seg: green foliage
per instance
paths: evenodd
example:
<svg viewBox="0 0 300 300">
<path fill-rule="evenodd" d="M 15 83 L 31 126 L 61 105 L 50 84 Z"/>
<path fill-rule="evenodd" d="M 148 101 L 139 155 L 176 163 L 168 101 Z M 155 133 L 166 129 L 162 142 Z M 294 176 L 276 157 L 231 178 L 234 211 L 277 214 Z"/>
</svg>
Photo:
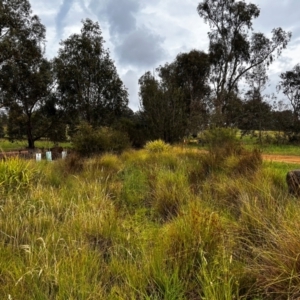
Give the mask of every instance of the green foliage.
<svg viewBox="0 0 300 300">
<path fill-rule="evenodd" d="M 202 158 L 202 168 L 205 174 L 208 174 L 215 170 L 224 170 L 226 163 L 226 159 L 232 156 L 241 156 L 245 151 L 242 146 L 241 142 L 237 136 L 237 129 L 225 128 L 220 128 L 216 127 L 205 131 L 202 138 L 205 143 L 208 144 L 209 153 Z"/>
<path fill-rule="evenodd" d="M 157 80 L 150 72 L 146 72 L 139 80 L 142 111 L 149 134 L 151 139 L 162 139 L 166 142 L 173 143 L 179 141 L 184 135 L 187 120 L 186 111 L 187 107 L 184 101 L 184 95 L 181 89 L 173 84 L 172 81 L 161 79 L 161 81 Z"/>
<path fill-rule="evenodd" d="M 34 148 L 34 142 L 47 134 L 50 130 L 54 128 L 58 119 L 56 99 L 51 91 L 53 80 L 52 65 L 44 56 L 45 28 L 37 16 L 32 15 L 30 4 L 27 0 L 22 1 L 18 0 L 14 0 L 2 2 L 1 11 L 0 32 L 6 31 L 0 38 L 0 45 L 1 53 L 5 53 L 1 60 L 6 58 L 5 64 L 1 61 L 0 83 L 1 95 L 1 101 L 0 106 L 6 107 L 9 114 L 8 128 L 7 132 L 11 140 L 23 138 L 26 136 L 29 148 Z M 52 101 L 52 108 L 54 112 L 50 115 L 49 113 L 45 115 L 45 109 L 51 98 Z"/>
<path fill-rule="evenodd" d="M 212 152 L 221 152 L 225 155 L 228 156 L 235 153 L 240 152 L 241 147 L 241 143 L 238 138 L 237 136 L 238 130 L 236 129 L 220 127 L 216 127 L 211 129 L 204 131 L 203 136 L 204 143 L 208 143 L 209 151 Z"/>
<path fill-rule="evenodd" d="M 129 139 L 126 134 L 122 132 L 111 129 L 112 128 L 103 127 L 95 129 L 90 125 L 86 123 L 82 123 L 78 128 L 77 132 L 73 137 L 72 142 L 75 150 L 82 155 L 87 156 L 97 153 L 112 151 L 116 152 L 120 152 L 130 147 Z"/>
<path fill-rule="evenodd" d="M 80 34 L 73 34 L 69 37 L 60 43 L 61 47 L 54 61 L 54 66 L 57 78 L 57 89 L 60 95 L 60 104 L 70 117 L 67 122 L 73 126 L 77 125 L 80 121 L 84 121 L 94 126 L 111 126 L 127 107 L 128 101 L 128 94 L 118 74 L 114 63 L 110 57 L 109 51 L 103 48 L 104 42 L 99 24 L 88 19 L 82 21 L 82 28 Z"/>
<path fill-rule="evenodd" d="M 299 126 L 300 126 L 298 117 L 300 113 L 299 109 L 300 103 L 299 95 L 300 85 L 300 64 L 298 64 L 293 67 L 293 69 L 285 72 L 280 75 L 281 80 L 278 86 L 287 97 L 289 100 L 293 110 L 292 113 L 293 113 L 292 118 L 292 131 L 297 134 L 299 131 Z"/>
<path fill-rule="evenodd" d="M 213 173 L 215 171 L 219 171 L 226 172 L 229 174 L 237 176 L 247 176 L 255 174 L 262 166 L 262 155 L 260 150 L 254 149 L 250 151 L 245 149 L 238 143 L 237 144 L 233 141 L 228 142 L 224 143 L 224 146 L 219 145 L 210 147 L 210 152 L 201 158 L 202 164 L 199 169 L 206 175 Z M 191 175 L 195 175 L 200 173 L 195 171 Z"/>
<path fill-rule="evenodd" d="M 133 116 L 121 118 L 115 125 L 114 123 L 114 129 L 121 131 L 127 134 L 130 140 L 132 147 L 139 149 L 143 147 L 149 139 L 148 134 L 149 136 L 149 133 L 145 123 L 143 119 L 143 115 L 139 112 L 137 112 L 133 114 Z"/>
<path fill-rule="evenodd" d="M 4 138 L 4 137 L 6 133 L 5 127 L 6 129 L 7 127 L 7 115 L 3 112 L 1 113 L 0 111 L 0 139 Z"/>
<path fill-rule="evenodd" d="M 260 12 L 259 8 L 254 4 L 241 1 L 227 0 L 221 0 L 216 2 L 215 0 L 204 0 L 199 3 L 197 9 L 199 14 L 210 27 L 209 38 L 209 53 L 211 65 L 211 78 L 215 88 L 215 94 L 214 105 L 216 118 L 216 123 L 220 125 L 224 125 L 224 112 L 229 104 L 232 93 L 236 91 L 239 81 L 250 73 L 257 66 L 267 67 L 275 60 L 276 54 L 280 55 L 282 50 L 286 47 L 291 38 L 291 33 L 283 31 L 280 27 L 272 30 L 273 37 L 269 39 L 261 33 L 254 33 L 252 26 L 253 20 L 259 16 Z"/>
<path fill-rule="evenodd" d="M 159 139 L 160 140 L 151 141 L 147 142 L 144 148 L 148 151 L 152 153 L 159 153 L 167 151 L 170 149 L 170 145 Z"/>
<path fill-rule="evenodd" d="M 202 127 L 206 126 L 208 119 L 208 95 L 210 91 L 208 81 L 210 68 L 209 57 L 206 53 L 197 50 L 193 50 L 188 53 L 180 53 L 172 63 L 168 63 L 156 69 L 157 73 L 157 77 L 149 71 L 144 74 L 139 80 L 141 104 L 141 109 L 150 139 L 162 139 L 167 142 L 172 143 L 177 142 L 184 137 L 187 131 L 197 132 Z"/>
</svg>

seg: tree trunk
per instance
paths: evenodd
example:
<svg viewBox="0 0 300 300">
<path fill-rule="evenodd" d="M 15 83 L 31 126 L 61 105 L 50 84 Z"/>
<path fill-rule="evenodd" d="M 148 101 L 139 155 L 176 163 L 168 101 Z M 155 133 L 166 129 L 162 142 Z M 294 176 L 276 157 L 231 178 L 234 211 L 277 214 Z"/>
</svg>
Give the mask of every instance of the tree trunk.
<svg viewBox="0 0 300 300">
<path fill-rule="evenodd" d="M 34 141 L 32 134 L 32 128 L 31 119 L 32 118 L 28 117 L 27 126 L 27 135 L 28 147 L 29 149 L 33 149 L 35 148 Z"/>
</svg>

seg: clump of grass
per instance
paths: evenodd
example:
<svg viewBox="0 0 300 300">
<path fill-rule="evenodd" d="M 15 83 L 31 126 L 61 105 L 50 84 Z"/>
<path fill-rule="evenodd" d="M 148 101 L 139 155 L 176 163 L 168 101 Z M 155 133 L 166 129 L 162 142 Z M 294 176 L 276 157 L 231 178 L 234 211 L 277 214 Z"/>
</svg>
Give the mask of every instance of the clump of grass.
<svg viewBox="0 0 300 300">
<path fill-rule="evenodd" d="M 110 153 L 106 153 L 100 156 L 91 158 L 87 160 L 86 161 L 84 165 L 84 171 L 86 178 L 94 178 L 96 177 L 109 178 L 112 182 L 118 173 L 122 171 L 124 167 L 124 163 L 123 162 L 117 155 Z"/>
<path fill-rule="evenodd" d="M 100 168 L 104 168 L 110 171 L 117 172 L 121 170 L 122 166 L 122 162 L 118 156 L 113 154 L 107 153 L 100 157 L 99 161 L 97 161 Z"/>
<path fill-rule="evenodd" d="M 31 183 L 36 176 L 37 172 L 30 162 L 17 158 L 8 158 L 10 159 L 0 161 L 0 189 L 4 192 L 14 192 L 18 191 L 23 190 L 29 187 Z"/>
<path fill-rule="evenodd" d="M 62 161 L 62 165 L 64 173 L 67 174 L 72 174 L 80 172 L 83 170 L 84 163 L 84 159 L 79 155 L 74 152 L 67 156 L 65 160 Z"/>
<path fill-rule="evenodd" d="M 153 210 L 154 215 L 160 219 L 164 221 L 168 220 L 175 216 L 179 213 L 180 209 L 188 200 L 191 196 L 187 177 L 183 170 L 179 169 L 174 172 L 164 169 L 162 169 L 157 171 L 156 177 L 153 184 L 151 194 L 151 206 Z"/>
<path fill-rule="evenodd" d="M 7 299 L 9 294 L 12 299 L 231 299 L 297 299 L 299 289 L 299 221 L 300 212 L 297 199 L 288 195 L 285 184 L 285 175 L 289 169 L 296 166 L 272 163 L 254 164 L 248 170 L 248 165 L 255 161 L 255 154 L 245 151 L 219 158 L 210 152 L 209 174 L 205 173 L 206 154 L 196 149 L 170 147 L 168 151 L 152 152 L 145 149 L 138 151 L 127 151 L 120 155 L 107 154 L 82 160 L 78 169 L 74 160 L 69 169 L 67 160 L 48 162 L 20 162 L 28 164 L 28 174 L 36 174 L 40 178 L 32 177 L 24 187 L 25 193 L 19 193 L 24 188 L 10 189 L 8 193 L 0 191 L 0 216 L 0 260 L 1 280 L 0 299 Z"/>
<path fill-rule="evenodd" d="M 162 230 L 162 242 L 166 257 L 171 260 L 175 260 L 182 270 L 186 270 L 187 272 L 181 275 L 188 276 L 194 276 L 201 262 L 201 251 L 205 253 L 208 261 L 212 260 L 215 254 L 219 251 L 219 247 L 223 245 L 224 239 L 227 234 L 226 229 L 226 221 L 217 213 L 209 209 L 198 203 L 199 199 L 195 199 L 189 203 L 184 211 L 170 222 L 165 224 Z M 228 246 L 230 238 L 228 236 Z"/>
<path fill-rule="evenodd" d="M 239 175 L 249 175 L 253 174 L 257 171 L 259 170 L 262 165 L 262 157 L 261 152 L 257 149 L 255 149 L 250 152 L 246 151 L 240 157 L 237 163 L 234 167 L 234 172 L 238 174 Z"/>
<path fill-rule="evenodd" d="M 233 256 L 224 248 L 220 248 L 218 253 L 215 257 L 213 261 L 209 262 L 206 258 L 204 252 L 201 252 L 201 264 L 200 271 L 197 277 L 202 288 L 201 291 L 201 299 L 241 299 L 239 295 L 239 288 L 240 290 L 239 281 L 239 268 L 233 260 Z"/>
<path fill-rule="evenodd" d="M 198 194 L 201 190 L 201 187 L 204 181 L 206 180 L 207 176 L 204 171 L 202 165 L 203 164 L 198 161 L 197 161 L 189 166 L 188 167 L 188 178 L 191 189 L 192 190 L 194 194 Z"/>
<path fill-rule="evenodd" d="M 170 145 L 159 139 L 160 140 L 158 140 L 147 142 L 144 148 L 148 151 L 154 153 L 160 153 L 166 151 L 168 151 L 170 149 Z"/>
<path fill-rule="evenodd" d="M 290 203 L 287 208 L 283 207 L 278 203 L 271 203 L 267 208 L 256 202 L 246 205 L 241 224 L 245 234 L 241 234 L 243 247 L 242 252 L 247 264 L 246 270 L 256 280 L 252 291 L 261 294 L 263 299 L 295 299 L 299 298 L 300 284 L 299 276 L 300 272 L 299 264 L 300 266 L 299 249 L 300 245 L 299 238 L 299 226 L 298 222 L 299 214 L 299 208 L 294 203 Z"/>
<path fill-rule="evenodd" d="M 123 185 L 120 197 L 120 201 L 125 204 L 126 208 L 130 211 L 139 207 L 145 207 L 146 203 L 146 199 L 148 198 L 149 187 L 146 173 L 141 169 L 137 167 L 133 166 L 127 168 L 123 171 L 122 178 Z"/>
</svg>

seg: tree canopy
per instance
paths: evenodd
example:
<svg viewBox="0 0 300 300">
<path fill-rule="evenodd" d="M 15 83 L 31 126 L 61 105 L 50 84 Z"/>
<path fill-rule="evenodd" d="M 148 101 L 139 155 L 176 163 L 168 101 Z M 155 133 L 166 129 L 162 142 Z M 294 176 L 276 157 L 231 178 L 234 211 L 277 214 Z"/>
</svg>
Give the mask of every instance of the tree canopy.
<svg viewBox="0 0 300 300">
<path fill-rule="evenodd" d="M 140 146 L 148 139 L 162 139 L 168 142 L 177 142 L 186 135 L 194 135 L 211 125 L 224 126 L 237 126 L 245 132 L 274 128 L 289 132 L 290 136 L 298 134 L 300 126 L 300 67 L 298 63 L 292 70 L 281 73 L 278 87 L 289 100 L 292 110 L 272 111 L 274 107 L 267 103 L 262 92 L 268 80 L 267 72 L 268 68 L 287 46 L 292 34 L 279 27 L 272 30 L 271 34 L 267 36 L 253 30 L 253 21 L 261 15 L 258 6 L 241 0 L 201 0 L 197 7 L 198 14 L 210 27 L 208 34 L 209 46 L 208 53 L 195 49 L 185 53 L 179 53 L 173 61 L 160 66 L 152 72 L 145 72 L 138 81 L 139 85 L 140 111 L 134 113 L 128 107 L 128 93 L 118 73 L 109 51 L 105 49 L 100 24 L 89 19 L 82 20 L 81 33 L 75 33 L 61 41 L 57 56 L 50 60 L 45 57 L 46 31 L 38 16 L 33 15 L 29 0 L 1 0 L 0 5 L 0 109 L 5 118 L 1 118 L 0 135 L 8 136 L 11 140 L 26 137 L 30 148 L 34 148 L 34 142 L 44 136 L 55 141 L 66 138 L 66 130 L 71 137 L 80 124 L 86 124 L 95 131 L 104 126 L 113 128 L 128 134 L 133 145 Z M 250 87 L 247 93 L 242 93 L 240 89 L 241 83 Z M 286 116 L 294 120 L 287 122 L 283 121 Z"/>
<path fill-rule="evenodd" d="M 9 59 L 22 59 L 25 53 L 31 52 L 31 55 L 36 54 L 38 56 L 42 46 L 45 42 L 45 27 L 42 25 L 38 16 L 32 14 L 31 6 L 28 0 L 1 0 L 0 5 L 0 63 L 2 63 Z"/>
<path fill-rule="evenodd" d="M 82 21 L 83 25 L 80 34 L 74 34 L 62 42 L 57 56 L 54 60 L 57 89 L 60 96 L 60 104 L 66 112 L 71 118 L 69 122 L 74 123 L 85 121 L 94 126 L 105 125 L 111 125 L 115 120 L 126 108 L 128 104 L 128 94 L 126 89 L 118 75 L 114 64 L 109 55 L 108 51 L 104 49 L 103 44 L 104 43 L 99 24 L 88 19 Z"/>
<path fill-rule="evenodd" d="M 253 20 L 259 16 L 260 12 L 259 8 L 254 4 L 248 4 L 244 1 L 226 0 L 204 0 L 198 6 L 198 13 L 210 27 L 209 38 L 209 52 L 211 64 L 211 81 L 214 85 L 215 99 L 215 109 L 219 119 L 222 121 L 222 115 L 226 106 L 227 96 L 233 91 L 237 91 L 239 81 L 253 68 L 261 64 L 268 66 L 274 61 L 275 57 L 280 55 L 282 50 L 286 47 L 291 37 L 291 33 L 278 28 L 273 29 L 271 38 L 266 37 L 264 34 L 254 32 L 252 26 Z"/>
<path fill-rule="evenodd" d="M 299 118 L 300 114 L 300 64 L 296 64 L 293 69 L 280 74 L 280 78 L 281 80 L 278 86 L 278 87 L 287 97 L 288 98 L 293 109 L 294 114 L 296 118 Z"/>
<path fill-rule="evenodd" d="M 155 75 L 147 72 L 139 79 L 141 108 L 148 123 L 151 138 L 159 138 L 169 142 L 173 142 L 177 141 L 190 131 L 198 131 L 199 121 L 205 124 L 205 118 L 208 113 L 208 97 L 210 90 L 208 82 L 209 71 L 210 67 L 207 54 L 198 50 L 193 50 L 188 53 L 180 53 L 173 62 L 157 68 Z"/>
<path fill-rule="evenodd" d="M 25 0 L 13 0 L 11 1 L 1 1 L 0 12 L 0 46 L 1 50 L 0 79 L 0 86 L 2 106 L 6 107 L 10 115 L 10 124 L 9 128 L 20 128 L 16 130 L 22 137 L 24 132 L 27 137 L 29 148 L 34 148 L 34 141 L 45 135 L 45 129 L 42 125 L 38 113 L 46 102 L 50 94 L 50 87 L 52 80 L 51 64 L 44 57 L 45 29 L 37 16 L 32 14 L 29 2 Z"/>
</svg>

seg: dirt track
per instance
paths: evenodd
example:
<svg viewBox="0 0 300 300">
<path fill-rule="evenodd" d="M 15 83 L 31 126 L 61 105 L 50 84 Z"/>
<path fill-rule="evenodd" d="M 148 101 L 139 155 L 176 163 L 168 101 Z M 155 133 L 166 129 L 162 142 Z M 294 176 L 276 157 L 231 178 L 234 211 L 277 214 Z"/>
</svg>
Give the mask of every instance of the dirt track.
<svg viewBox="0 0 300 300">
<path fill-rule="evenodd" d="M 300 156 L 282 155 L 271 155 L 263 154 L 263 159 L 273 161 L 280 162 L 293 163 L 297 164 L 296 163 L 300 164 Z"/>
</svg>

